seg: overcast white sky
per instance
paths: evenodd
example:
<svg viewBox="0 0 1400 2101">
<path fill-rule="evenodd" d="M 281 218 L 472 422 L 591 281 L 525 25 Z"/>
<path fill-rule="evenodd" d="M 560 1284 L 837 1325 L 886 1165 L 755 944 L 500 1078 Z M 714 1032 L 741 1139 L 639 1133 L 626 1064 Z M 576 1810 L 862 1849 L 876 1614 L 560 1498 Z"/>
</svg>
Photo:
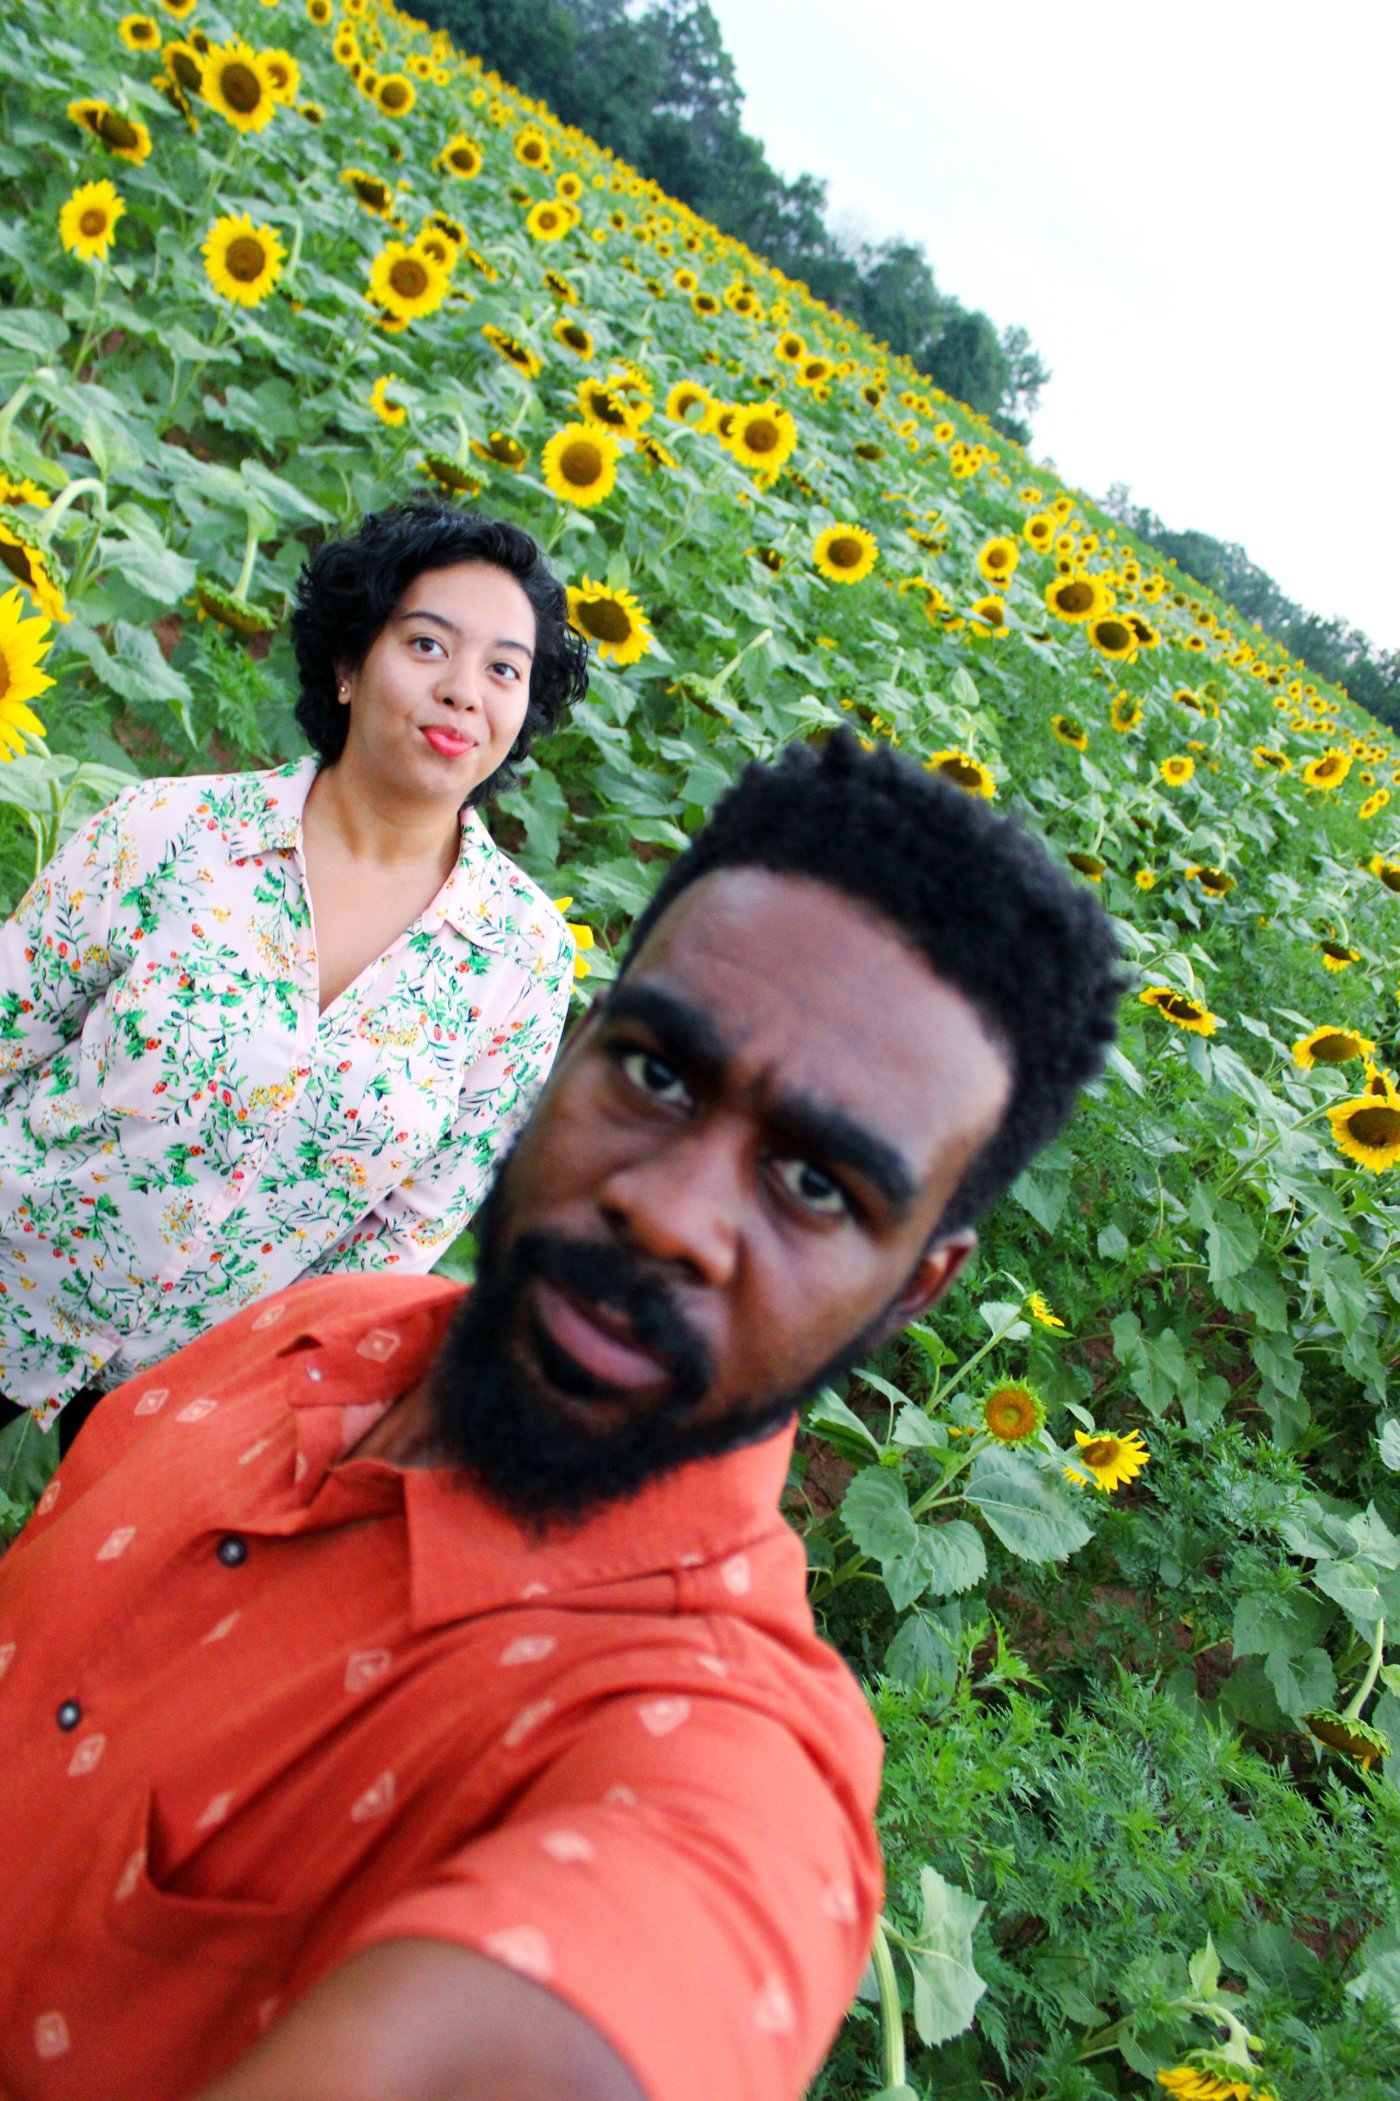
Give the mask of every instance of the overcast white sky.
<svg viewBox="0 0 1400 2101">
<path fill-rule="evenodd" d="M 1069 12 L 1044 0 L 857 0 L 712 0 L 746 95 L 745 121 L 781 174 L 825 177 L 833 214 L 922 243 L 940 285 L 996 322 L 1025 324 L 1053 375 L 1034 421 L 1033 455 L 1094 496 L 1121 480 L 1169 523 L 1237 541 L 1303 606 L 1354 621 L 1381 647 L 1400 647 L 1400 405 L 1396 385 L 1400 330 L 1400 11 L 1391 0 L 1178 0 L 1167 10 L 1134 0 L 1080 0 Z"/>
</svg>

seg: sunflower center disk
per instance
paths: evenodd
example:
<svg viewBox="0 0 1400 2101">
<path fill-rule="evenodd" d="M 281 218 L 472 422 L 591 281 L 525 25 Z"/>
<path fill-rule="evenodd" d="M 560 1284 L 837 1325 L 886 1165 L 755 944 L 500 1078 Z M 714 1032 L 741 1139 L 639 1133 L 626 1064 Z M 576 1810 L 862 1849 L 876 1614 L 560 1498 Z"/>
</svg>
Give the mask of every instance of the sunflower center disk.
<svg viewBox="0 0 1400 2101">
<path fill-rule="evenodd" d="M 258 75 L 245 65 L 235 64 L 224 69 L 220 84 L 224 98 L 239 114 L 247 114 L 258 108 L 262 95 L 262 85 Z"/>
<path fill-rule="evenodd" d="M 591 637 L 602 643 L 620 644 L 628 640 L 632 631 L 631 621 L 624 607 L 611 600 L 583 601 L 578 612 L 580 623 Z"/>
<path fill-rule="evenodd" d="M 587 487 L 598 479 L 603 469 L 603 458 L 599 448 L 585 442 L 578 442 L 565 450 L 560 463 L 562 477 L 573 487 Z"/>
<path fill-rule="evenodd" d="M 82 235 L 86 238 L 96 238 L 105 231 L 107 224 L 106 213 L 99 208 L 92 208 L 83 213 L 79 222 Z"/>
<path fill-rule="evenodd" d="M 252 236 L 242 235 L 230 243 L 225 260 L 229 274 L 241 283 L 254 283 L 267 266 L 267 256 L 262 244 Z"/>
<path fill-rule="evenodd" d="M 396 293 L 404 299 L 415 299 L 422 296 L 428 285 L 428 274 L 422 265 L 409 258 L 395 263 L 390 273 L 390 281 Z"/>
</svg>

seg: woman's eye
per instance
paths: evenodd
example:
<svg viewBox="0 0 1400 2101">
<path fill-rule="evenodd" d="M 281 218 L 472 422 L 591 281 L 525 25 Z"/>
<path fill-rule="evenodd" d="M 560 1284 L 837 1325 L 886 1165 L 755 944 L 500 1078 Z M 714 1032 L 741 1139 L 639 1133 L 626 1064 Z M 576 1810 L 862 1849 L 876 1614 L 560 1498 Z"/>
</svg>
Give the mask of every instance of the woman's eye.
<svg viewBox="0 0 1400 2101">
<path fill-rule="evenodd" d="M 773 1169 L 785 1191 L 808 1211 L 825 1218 L 839 1218 L 847 1216 L 851 1209 L 850 1202 L 840 1184 L 824 1171 L 810 1162 L 799 1158 L 775 1160 Z"/>
<path fill-rule="evenodd" d="M 688 1102 L 689 1096 L 683 1080 L 664 1058 L 652 1052 L 634 1049 L 624 1054 L 620 1060 L 621 1070 L 631 1084 L 654 1100 L 679 1105 Z"/>
<path fill-rule="evenodd" d="M 420 652 L 423 645 L 430 649 L 442 650 L 442 644 L 436 636 L 421 635 L 413 638 L 410 646 L 415 650 Z"/>
<path fill-rule="evenodd" d="M 520 667 L 513 663 L 503 661 L 495 664 L 491 667 L 497 674 L 506 674 L 510 679 L 518 682 L 521 676 Z"/>
</svg>

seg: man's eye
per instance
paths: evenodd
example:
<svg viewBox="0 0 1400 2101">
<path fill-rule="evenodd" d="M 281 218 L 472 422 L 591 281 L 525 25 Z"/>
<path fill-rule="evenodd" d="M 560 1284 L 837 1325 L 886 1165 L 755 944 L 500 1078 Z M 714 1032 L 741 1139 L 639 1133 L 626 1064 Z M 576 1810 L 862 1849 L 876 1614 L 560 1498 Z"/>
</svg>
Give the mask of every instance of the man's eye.
<svg viewBox="0 0 1400 2101">
<path fill-rule="evenodd" d="M 622 1071 L 631 1084 L 653 1099 L 672 1104 L 683 1104 L 689 1101 L 688 1091 L 679 1074 L 663 1057 L 648 1051 L 635 1049 L 625 1053 L 620 1061 Z"/>
<path fill-rule="evenodd" d="M 840 1218 L 849 1215 L 851 1206 L 845 1191 L 831 1176 L 810 1162 L 799 1158 L 775 1160 L 773 1169 L 786 1192 L 807 1210 L 823 1218 Z"/>
</svg>

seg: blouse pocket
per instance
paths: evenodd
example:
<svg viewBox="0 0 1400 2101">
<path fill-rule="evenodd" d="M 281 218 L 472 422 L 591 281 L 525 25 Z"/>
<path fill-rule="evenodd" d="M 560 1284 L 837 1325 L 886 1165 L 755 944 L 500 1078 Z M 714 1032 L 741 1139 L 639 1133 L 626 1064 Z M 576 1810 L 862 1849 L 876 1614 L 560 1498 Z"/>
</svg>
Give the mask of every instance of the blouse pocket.
<svg viewBox="0 0 1400 2101">
<path fill-rule="evenodd" d="M 147 1792 L 131 1830 L 131 1843 L 105 1901 L 105 1923 L 117 1939 L 170 1962 L 204 1964 L 232 1971 L 254 1971 L 286 1963 L 303 1938 L 316 1907 L 308 1903 L 284 1905 L 243 1898 L 190 1896 L 163 1886 L 151 1871 L 152 1851 L 155 1840 L 154 1797 Z"/>
<path fill-rule="evenodd" d="M 84 1034 L 84 1051 L 91 1054 L 97 1091 L 103 1111 L 112 1116 L 157 1121 L 203 1113 L 217 1088 L 232 1044 L 248 1027 L 249 982 L 232 975 L 198 978 L 177 966 L 142 966 L 113 984 L 93 1011 Z"/>
</svg>

